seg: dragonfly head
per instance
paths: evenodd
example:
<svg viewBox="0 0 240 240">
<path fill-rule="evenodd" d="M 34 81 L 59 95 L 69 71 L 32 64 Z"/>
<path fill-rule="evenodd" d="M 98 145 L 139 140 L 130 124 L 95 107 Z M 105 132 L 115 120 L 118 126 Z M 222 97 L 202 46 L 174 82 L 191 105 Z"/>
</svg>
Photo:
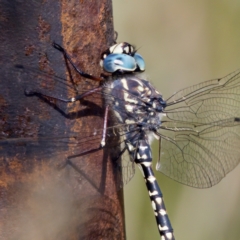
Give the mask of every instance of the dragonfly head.
<svg viewBox="0 0 240 240">
<path fill-rule="evenodd" d="M 141 72 L 145 71 L 145 64 L 144 60 L 141 55 L 137 53 L 135 49 L 131 44 L 124 42 L 120 43 L 119 43 L 112 46 L 102 53 L 100 62 L 100 66 L 106 71 L 110 73 L 126 73 Z"/>
</svg>

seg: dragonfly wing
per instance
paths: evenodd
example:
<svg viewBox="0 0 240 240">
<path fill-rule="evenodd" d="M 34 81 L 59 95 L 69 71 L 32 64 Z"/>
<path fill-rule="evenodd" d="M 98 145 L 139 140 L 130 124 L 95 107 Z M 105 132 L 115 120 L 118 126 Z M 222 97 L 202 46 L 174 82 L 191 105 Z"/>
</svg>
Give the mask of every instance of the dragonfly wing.
<svg viewBox="0 0 240 240">
<path fill-rule="evenodd" d="M 179 91 L 167 100 L 167 105 L 160 132 L 162 136 L 161 153 L 160 159 L 157 165 L 157 169 L 177 181 L 187 185 L 199 188 L 211 187 L 217 183 L 230 171 L 239 163 L 240 159 L 240 117 L 240 70 L 239 70 L 221 79 L 208 81 Z"/>
</svg>

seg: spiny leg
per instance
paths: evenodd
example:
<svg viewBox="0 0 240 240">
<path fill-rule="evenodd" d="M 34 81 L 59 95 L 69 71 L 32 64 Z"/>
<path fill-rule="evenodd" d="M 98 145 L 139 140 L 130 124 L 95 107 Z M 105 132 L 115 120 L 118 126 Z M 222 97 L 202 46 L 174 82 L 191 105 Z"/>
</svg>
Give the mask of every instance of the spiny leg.
<svg viewBox="0 0 240 240">
<path fill-rule="evenodd" d="M 162 240 L 175 240 L 173 233 L 173 229 L 170 222 L 163 200 L 163 196 L 159 186 L 155 177 L 151 166 L 152 164 L 151 148 L 150 148 L 149 144 L 146 139 L 146 135 L 143 138 L 138 141 L 138 146 L 136 152 L 136 157 L 135 162 L 138 166 L 142 172 L 144 177 L 149 194 L 150 200 L 151 200 L 158 227 L 159 232 Z"/>
<path fill-rule="evenodd" d="M 84 72 L 77 67 L 74 63 L 71 58 L 65 50 L 65 49 L 58 44 L 54 42 L 52 44 L 53 47 L 63 53 L 64 57 L 69 61 L 72 66 L 81 76 L 92 80 L 98 81 L 102 81 L 105 79 L 101 77 L 97 77 L 90 74 Z"/>
<path fill-rule="evenodd" d="M 39 91 L 33 90 L 25 89 L 25 94 L 28 96 L 35 96 L 33 95 L 44 98 L 49 98 L 60 101 L 67 103 L 72 103 L 82 99 L 87 96 L 88 96 L 97 92 L 100 92 L 102 89 L 102 87 L 98 87 L 81 94 L 74 97 L 68 98 L 64 98 L 58 97 L 51 95 L 46 94 Z"/>
<path fill-rule="evenodd" d="M 84 151 L 78 154 L 71 155 L 67 157 L 65 165 L 64 163 L 61 168 L 65 167 L 67 164 L 71 166 L 76 170 L 78 168 L 72 163 L 71 159 L 73 159 L 84 155 L 93 153 L 100 150 L 105 146 L 106 136 L 107 122 L 108 118 L 108 114 L 109 106 L 107 106 L 105 110 L 104 121 L 102 133 L 102 139 L 101 139 L 99 147 Z"/>
<path fill-rule="evenodd" d="M 61 168 L 65 167 L 68 163 L 70 166 L 74 166 L 74 167 L 76 171 L 76 167 L 71 161 L 71 159 L 82 156 L 88 154 L 93 153 L 100 150 L 105 146 L 106 140 L 107 125 L 108 117 L 109 106 L 106 106 L 105 110 L 103 127 L 102 134 L 102 139 L 101 139 L 99 147 L 89 150 L 84 151 L 78 154 L 71 155 L 67 157 L 66 162 Z"/>
</svg>

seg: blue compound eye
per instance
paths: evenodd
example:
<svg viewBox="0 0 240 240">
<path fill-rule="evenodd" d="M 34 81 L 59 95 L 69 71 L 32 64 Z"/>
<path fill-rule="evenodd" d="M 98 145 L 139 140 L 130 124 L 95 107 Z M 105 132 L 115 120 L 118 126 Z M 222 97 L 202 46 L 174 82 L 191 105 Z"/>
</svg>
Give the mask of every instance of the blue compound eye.
<svg viewBox="0 0 240 240">
<path fill-rule="evenodd" d="M 138 67 L 140 71 L 145 71 L 145 62 L 141 55 L 137 53 L 135 53 L 134 56 L 133 56 L 136 62 L 137 66 Z"/>
<path fill-rule="evenodd" d="M 108 72 L 113 73 L 119 70 L 127 72 L 134 72 L 137 67 L 137 64 L 135 58 L 131 56 L 124 54 L 110 54 L 103 60 L 102 65 L 103 69 Z"/>
</svg>

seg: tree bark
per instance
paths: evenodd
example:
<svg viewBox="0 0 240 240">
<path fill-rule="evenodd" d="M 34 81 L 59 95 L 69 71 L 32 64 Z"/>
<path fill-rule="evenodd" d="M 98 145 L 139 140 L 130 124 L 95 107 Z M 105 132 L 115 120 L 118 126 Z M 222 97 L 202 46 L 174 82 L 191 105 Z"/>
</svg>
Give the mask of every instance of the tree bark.
<svg viewBox="0 0 240 240">
<path fill-rule="evenodd" d="M 67 136 L 73 132 L 85 132 L 95 127 L 101 127 L 103 121 L 104 107 L 95 108 L 87 110 L 83 108 L 83 116 L 77 112 L 73 117 L 67 117 L 48 104 L 35 97 L 27 97 L 24 93 L 25 83 L 36 80 L 26 74 L 26 79 L 13 69 L 14 64 L 20 64 L 42 70 L 50 74 L 68 77 L 68 72 L 62 55 L 50 45 L 54 41 L 63 46 L 72 57 L 77 66 L 86 72 L 98 76 L 102 73 L 98 63 L 102 52 L 114 42 L 112 7 L 110 0 L 103 0 L 21 1 L 14 1 L 0 0 L 0 61 L 1 65 L 0 98 L 0 239 L 47 239 L 51 240 L 58 239 L 125 239 L 123 204 L 123 194 L 117 190 L 116 178 L 113 169 L 113 159 L 114 151 L 99 151 L 74 159 L 74 166 L 81 170 L 77 171 L 72 166 L 66 166 L 59 171 L 59 167 L 73 151 L 70 146 L 63 146 L 59 152 L 59 146 L 50 141 L 37 141 L 37 139 L 45 137 Z M 80 86 L 87 80 L 73 73 L 73 77 Z M 88 88 L 97 87 L 98 83 L 91 82 Z M 53 93 L 60 86 L 54 85 L 51 89 Z M 79 152 L 88 147 L 83 144 L 79 148 Z M 77 111 L 77 106 L 71 110 Z M 68 96 L 68 92 L 62 92 Z"/>
</svg>

